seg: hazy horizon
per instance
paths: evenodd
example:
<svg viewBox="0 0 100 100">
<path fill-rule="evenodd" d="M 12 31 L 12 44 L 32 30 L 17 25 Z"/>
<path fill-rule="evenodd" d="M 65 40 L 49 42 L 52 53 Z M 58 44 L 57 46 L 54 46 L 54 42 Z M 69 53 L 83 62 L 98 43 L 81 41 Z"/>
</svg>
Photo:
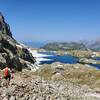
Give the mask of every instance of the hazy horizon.
<svg viewBox="0 0 100 100">
<path fill-rule="evenodd" d="M 100 12 L 100 1 L 98 0 L 41 0 L 35 0 L 37 1 L 31 0 L 12 0 L 8 1 L 4 0 L 0 0 L 0 10 L 3 14 L 7 23 L 9 24 L 13 35 L 15 39 L 17 39 L 18 41 L 22 41 L 45 42 L 66 42 L 70 41 L 89 40 L 94 40 L 100 38 Z"/>
</svg>

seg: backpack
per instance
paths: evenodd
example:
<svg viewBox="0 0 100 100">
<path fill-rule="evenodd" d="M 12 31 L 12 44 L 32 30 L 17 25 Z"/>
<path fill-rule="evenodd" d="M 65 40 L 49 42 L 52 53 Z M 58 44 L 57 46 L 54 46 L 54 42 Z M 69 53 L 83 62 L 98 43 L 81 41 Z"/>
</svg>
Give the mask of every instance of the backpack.
<svg viewBox="0 0 100 100">
<path fill-rule="evenodd" d="M 5 76 L 9 76 L 10 73 L 8 68 L 5 68 L 4 73 Z"/>
</svg>

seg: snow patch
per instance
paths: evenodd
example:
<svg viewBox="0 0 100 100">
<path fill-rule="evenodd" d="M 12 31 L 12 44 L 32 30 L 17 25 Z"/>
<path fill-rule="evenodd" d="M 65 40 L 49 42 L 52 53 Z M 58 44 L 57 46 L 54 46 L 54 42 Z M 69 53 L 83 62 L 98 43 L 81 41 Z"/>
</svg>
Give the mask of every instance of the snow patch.
<svg viewBox="0 0 100 100">
<path fill-rule="evenodd" d="M 32 52 L 33 57 L 35 57 L 37 63 L 40 64 L 41 61 L 53 61 L 50 59 L 44 58 L 42 57 L 47 57 L 52 56 L 54 55 L 50 55 L 42 54 L 38 52 L 36 51 L 38 50 L 34 50 L 28 49 L 30 52 L 31 54 Z"/>
</svg>

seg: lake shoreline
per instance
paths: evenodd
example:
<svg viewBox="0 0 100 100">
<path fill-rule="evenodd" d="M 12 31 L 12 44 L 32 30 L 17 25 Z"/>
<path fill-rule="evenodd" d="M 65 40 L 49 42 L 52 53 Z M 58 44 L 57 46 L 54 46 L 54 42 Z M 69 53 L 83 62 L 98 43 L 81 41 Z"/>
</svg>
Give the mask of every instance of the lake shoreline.
<svg viewBox="0 0 100 100">
<path fill-rule="evenodd" d="M 68 53 L 66 53 L 63 55 L 58 55 L 58 54 L 55 50 L 54 52 L 52 51 L 47 51 L 41 50 L 43 51 L 39 50 L 30 50 L 32 49 L 29 50 L 36 59 L 37 63 L 41 65 L 46 64 L 51 64 L 55 62 L 59 62 L 67 64 L 67 63 L 70 64 L 80 63 L 81 64 L 88 64 L 92 66 L 93 67 L 99 68 L 100 70 L 100 62 L 98 57 L 98 60 L 95 59 L 95 57 L 90 58 L 88 57 L 89 58 L 85 57 L 80 57 L 74 56 Z"/>
</svg>

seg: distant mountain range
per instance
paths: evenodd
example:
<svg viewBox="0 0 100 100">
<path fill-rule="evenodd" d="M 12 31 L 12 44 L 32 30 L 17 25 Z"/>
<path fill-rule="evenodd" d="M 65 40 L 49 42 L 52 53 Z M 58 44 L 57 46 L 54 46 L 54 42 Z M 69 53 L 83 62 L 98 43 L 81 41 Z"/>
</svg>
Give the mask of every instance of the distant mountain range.
<svg viewBox="0 0 100 100">
<path fill-rule="evenodd" d="M 54 43 L 49 43 L 43 46 L 42 48 L 48 50 L 84 50 L 88 48 L 84 45 L 85 44 L 73 42 L 69 43 L 65 42 L 52 42 Z"/>
<path fill-rule="evenodd" d="M 26 45 L 34 48 L 42 48 L 48 50 L 85 50 L 89 49 L 96 50 L 100 50 L 100 38 L 94 41 L 91 41 L 83 40 L 76 42 L 53 42 L 49 43 L 43 42 L 33 42 L 35 41 L 31 42 L 33 41 L 22 42 Z"/>
<path fill-rule="evenodd" d="M 43 49 L 50 50 L 86 50 L 90 49 L 95 50 L 100 50 L 100 40 L 99 39 L 95 41 L 85 41 L 71 42 L 56 42 L 48 43 L 42 47 Z"/>
<path fill-rule="evenodd" d="M 81 41 L 81 43 L 83 43 L 87 48 L 95 50 L 100 50 L 100 38 L 94 41 Z"/>
</svg>

